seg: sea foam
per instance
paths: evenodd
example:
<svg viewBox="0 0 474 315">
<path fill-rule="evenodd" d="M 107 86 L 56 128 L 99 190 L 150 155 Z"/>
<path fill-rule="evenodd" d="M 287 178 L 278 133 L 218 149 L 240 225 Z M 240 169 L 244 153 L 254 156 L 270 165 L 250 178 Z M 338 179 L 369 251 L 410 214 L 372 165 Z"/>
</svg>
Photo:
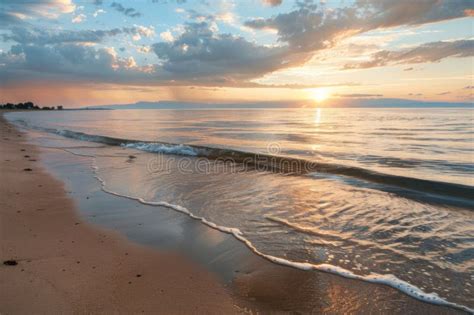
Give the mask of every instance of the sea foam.
<svg viewBox="0 0 474 315">
<path fill-rule="evenodd" d="M 156 153 L 173 154 L 177 155 L 194 156 L 198 156 L 199 153 L 197 149 L 181 144 L 171 145 L 159 143 L 136 142 L 132 143 L 122 144 L 122 147 L 135 149 L 148 152 Z"/>
<path fill-rule="evenodd" d="M 121 194 L 108 189 L 105 180 L 98 175 L 99 167 L 96 165 L 94 157 L 92 165 L 94 176 L 101 184 L 101 188 L 104 192 L 112 195 L 137 201 L 146 205 L 166 207 L 185 214 L 192 218 L 201 222 L 210 227 L 225 233 L 231 234 L 238 240 L 244 243 L 254 253 L 274 263 L 285 266 L 307 271 L 315 270 L 335 274 L 346 278 L 364 281 L 372 283 L 386 285 L 398 290 L 416 299 L 426 302 L 442 306 L 447 306 L 468 312 L 474 314 L 474 310 L 466 306 L 448 301 L 435 293 L 428 293 L 417 287 L 391 274 L 380 274 L 372 273 L 369 275 L 358 275 L 351 271 L 335 265 L 327 264 L 315 264 L 307 262 L 298 262 L 266 254 L 257 249 L 251 241 L 245 237 L 244 233 L 240 229 L 219 225 L 193 213 L 185 207 L 178 205 L 162 201 L 149 201 L 142 198 Z"/>
</svg>

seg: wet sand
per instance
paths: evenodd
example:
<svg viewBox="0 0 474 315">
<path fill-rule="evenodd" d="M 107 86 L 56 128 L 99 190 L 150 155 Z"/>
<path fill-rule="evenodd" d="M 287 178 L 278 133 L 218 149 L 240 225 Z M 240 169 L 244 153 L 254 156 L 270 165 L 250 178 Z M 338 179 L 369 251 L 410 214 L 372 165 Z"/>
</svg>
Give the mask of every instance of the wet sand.
<svg viewBox="0 0 474 315">
<path fill-rule="evenodd" d="M 59 157 L 63 162 L 54 160 L 54 155 L 24 142 L 25 136 L 0 120 L 0 172 L 2 179 L 0 185 L 1 245 L 0 260 L 17 259 L 18 266 L 0 266 L 0 291 L 7 293 L 0 296 L 0 313 L 92 313 L 107 312 L 138 313 L 239 313 L 245 311 L 253 313 L 285 313 L 364 314 L 368 313 L 415 314 L 450 314 L 458 311 L 417 301 L 387 286 L 371 284 L 321 272 L 309 272 L 276 265 L 254 254 L 243 244 L 231 236 L 212 229 L 186 216 L 166 208 L 158 209 L 104 193 L 95 185 L 88 186 L 85 179 L 80 179 L 81 187 L 67 186 L 74 191 L 68 192 L 62 182 L 43 171 L 39 159 L 47 158 L 46 164 L 64 164 L 63 169 L 71 172 L 61 181 L 74 176 L 76 181 L 83 170 L 73 167 L 78 161 L 64 161 L 72 157 Z"/>
</svg>

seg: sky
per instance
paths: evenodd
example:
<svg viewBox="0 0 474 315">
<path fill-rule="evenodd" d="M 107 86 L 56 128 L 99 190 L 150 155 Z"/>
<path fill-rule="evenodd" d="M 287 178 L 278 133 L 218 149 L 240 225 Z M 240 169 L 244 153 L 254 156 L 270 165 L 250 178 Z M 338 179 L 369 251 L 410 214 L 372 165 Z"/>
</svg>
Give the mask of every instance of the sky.
<svg viewBox="0 0 474 315">
<path fill-rule="evenodd" d="M 235 0 L 112 0 L 0 0 L 0 103 L 32 101 L 41 105 L 63 105 L 71 107 L 167 100 L 205 102 L 301 101 L 308 100 L 320 103 L 357 98 L 398 98 L 425 101 L 474 102 L 474 0 Z"/>
</svg>

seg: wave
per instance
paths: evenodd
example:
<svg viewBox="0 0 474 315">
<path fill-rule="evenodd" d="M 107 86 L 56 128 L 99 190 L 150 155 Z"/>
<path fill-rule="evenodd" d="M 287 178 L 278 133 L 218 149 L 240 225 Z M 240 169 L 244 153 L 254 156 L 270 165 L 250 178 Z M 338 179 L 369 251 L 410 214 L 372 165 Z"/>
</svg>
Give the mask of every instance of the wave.
<svg viewBox="0 0 474 315">
<path fill-rule="evenodd" d="M 424 192 L 433 193 L 452 197 L 472 200 L 474 193 L 474 187 L 458 184 L 415 178 L 381 173 L 358 167 L 327 163 L 318 162 L 297 158 L 269 154 L 255 153 L 229 149 L 215 148 L 202 146 L 177 144 L 161 142 L 145 141 L 141 141 L 86 134 L 81 132 L 66 130 L 60 130 L 53 132 L 66 137 L 87 141 L 90 141 L 136 149 L 148 152 L 157 153 L 170 154 L 217 159 L 224 161 L 231 161 L 237 163 L 242 163 L 262 171 L 272 171 L 297 174 L 306 174 L 316 172 L 347 176 L 385 185 L 397 186 L 402 188 Z"/>
<path fill-rule="evenodd" d="M 240 229 L 219 225 L 201 216 L 196 215 L 186 208 L 182 206 L 162 201 L 148 201 L 142 198 L 121 194 L 108 189 L 106 186 L 106 181 L 98 175 L 98 166 L 93 164 L 94 177 L 100 182 L 101 188 L 104 192 L 115 196 L 137 201 L 145 205 L 166 207 L 185 214 L 193 219 L 197 220 L 210 227 L 225 233 L 233 235 L 236 239 L 242 242 L 254 253 L 273 263 L 280 265 L 307 271 L 313 271 L 311 270 L 326 272 L 338 275 L 346 278 L 364 281 L 376 284 L 386 285 L 398 290 L 416 299 L 426 302 L 442 306 L 446 306 L 465 311 L 474 314 L 474 310 L 466 306 L 447 301 L 435 293 L 426 293 L 421 289 L 391 274 L 379 274 L 373 273 L 365 276 L 356 274 L 351 271 L 335 265 L 327 264 L 315 264 L 307 262 L 298 262 L 266 254 L 256 248 L 252 242 L 246 238 L 244 234 Z"/>
<path fill-rule="evenodd" d="M 178 144 L 174 145 L 159 143 L 155 143 L 138 142 L 134 143 L 121 144 L 123 147 L 136 149 L 138 150 L 150 152 L 155 153 L 174 154 L 179 155 L 198 156 L 199 152 L 192 147 L 185 145 Z"/>
<path fill-rule="evenodd" d="M 120 146 L 153 153 L 169 154 L 194 157 L 201 157 L 221 161 L 225 163 L 231 162 L 245 165 L 245 169 L 299 175 L 303 174 L 322 173 L 335 175 L 362 180 L 366 182 L 401 188 L 405 190 L 421 192 L 427 194 L 433 194 L 446 197 L 441 202 L 470 207 L 474 206 L 474 187 L 466 185 L 382 173 L 359 167 L 315 161 L 300 158 L 260 153 L 254 153 L 231 149 L 179 144 L 151 141 L 143 141 L 98 135 L 94 135 L 76 131 L 34 127 L 33 128 L 74 139 L 99 143 L 114 146 Z M 410 198 L 414 197 L 412 193 L 403 194 Z M 433 202 L 439 202 L 439 198 L 433 198 Z M 397 193 L 401 192 L 391 191 Z"/>
</svg>

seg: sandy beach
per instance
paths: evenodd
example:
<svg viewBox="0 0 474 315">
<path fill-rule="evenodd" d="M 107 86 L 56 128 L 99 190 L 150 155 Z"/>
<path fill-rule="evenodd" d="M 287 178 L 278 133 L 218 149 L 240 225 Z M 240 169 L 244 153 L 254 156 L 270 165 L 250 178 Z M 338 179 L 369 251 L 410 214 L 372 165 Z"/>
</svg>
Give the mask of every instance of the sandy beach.
<svg viewBox="0 0 474 315">
<path fill-rule="evenodd" d="M 0 255 L 2 262 L 0 269 L 0 314 L 103 313 L 232 313 L 237 311 L 229 292 L 217 281 L 213 275 L 176 254 L 160 252 L 131 243 L 116 233 L 92 228 L 77 217 L 74 203 L 66 195 L 62 184 L 43 171 L 37 161 L 38 153 L 35 147 L 26 143 L 22 134 L 6 124 L 2 118 L 0 125 L 1 138 L 0 187 L 1 248 Z M 7 260 L 15 260 L 18 264 L 14 266 L 7 266 L 2 263 Z"/>
<path fill-rule="evenodd" d="M 290 312 L 336 314 L 346 313 L 443 314 L 459 313 L 453 309 L 421 302 L 409 297 L 390 287 L 353 280 L 322 272 L 308 272 L 274 264 L 256 255 L 231 236 L 205 226 L 183 215 L 180 228 L 195 231 L 177 248 L 165 250 L 142 235 L 135 238 L 88 222 L 80 215 L 77 202 L 69 196 L 63 183 L 48 173 L 41 164 L 42 149 L 28 143 L 26 134 L 17 130 L 1 117 L 0 123 L 0 172 L 2 179 L 0 187 L 1 247 L 0 260 L 14 260 L 18 264 L 13 266 L 0 265 L 0 314 L 59 313 L 207 313 L 286 313 Z M 98 204 L 113 208 L 118 206 L 129 207 L 126 201 L 99 191 L 96 196 Z M 211 239 L 216 243 L 208 245 L 211 250 L 192 240 L 199 238 Z M 173 220 L 162 222 L 149 222 L 163 229 L 173 227 Z M 207 256 L 211 264 L 199 263 L 201 256 Z"/>
</svg>

